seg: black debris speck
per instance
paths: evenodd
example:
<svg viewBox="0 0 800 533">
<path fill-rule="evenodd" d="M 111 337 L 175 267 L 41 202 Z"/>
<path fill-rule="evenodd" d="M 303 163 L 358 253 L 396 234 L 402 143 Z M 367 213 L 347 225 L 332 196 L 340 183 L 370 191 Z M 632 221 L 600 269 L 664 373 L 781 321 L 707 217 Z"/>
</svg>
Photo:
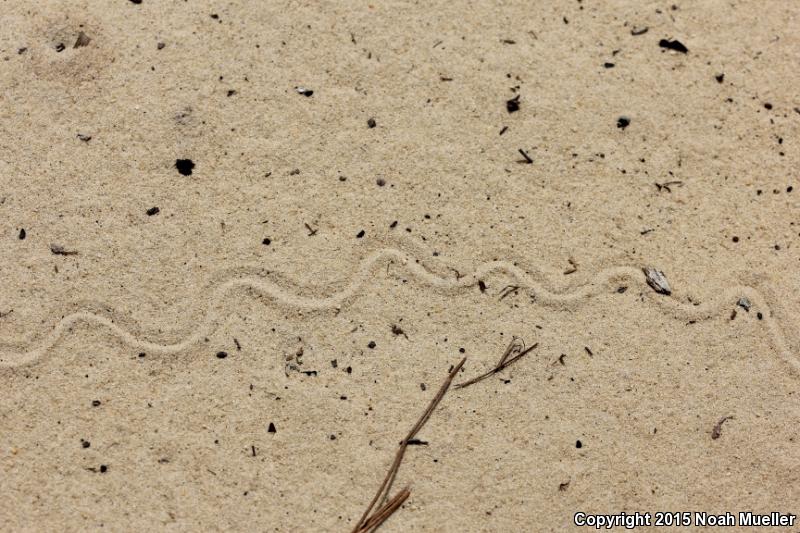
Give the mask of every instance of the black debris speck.
<svg viewBox="0 0 800 533">
<path fill-rule="evenodd" d="M 90 447 L 90 442 L 85 440 L 81 439 L 81 447 L 85 449 Z"/>
<path fill-rule="evenodd" d="M 368 127 L 371 128 L 375 128 L 376 126 L 376 122 L 374 118 L 369 118 L 367 122 Z"/>
<path fill-rule="evenodd" d="M 519 100 L 521 95 L 518 95 L 513 98 L 506 101 L 506 106 L 508 113 L 514 113 L 520 109 L 520 104 Z"/>
<path fill-rule="evenodd" d="M 479 280 L 478 283 L 478 287 L 481 293 L 485 292 L 487 287 L 484 281 L 483 280 Z"/>
<path fill-rule="evenodd" d="M 93 138 L 89 135 L 81 134 L 77 134 L 77 138 L 82 141 L 84 142 L 88 142 Z"/>
<path fill-rule="evenodd" d="M 518 152 L 523 156 L 524 160 L 520 161 L 520 163 L 531 164 L 533 163 L 533 159 L 522 149 L 518 149 Z"/>
<path fill-rule="evenodd" d="M 367 346 L 368 346 L 369 349 L 373 349 L 377 346 L 376 345 L 375 341 L 370 341 Z"/>
<path fill-rule="evenodd" d="M 231 89 L 227 91 L 227 96 L 230 97 L 236 94 L 237 92 L 236 90 L 232 89 Z"/>
<path fill-rule="evenodd" d="M 107 465 L 100 465 L 100 472 L 102 473 L 106 473 L 108 469 Z"/>
<path fill-rule="evenodd" d="M 617 127 L 624 130 L 626 128 L 630 125 L 630 118 L 629 118 L 625 116 L 622 116 L 618 118 L 617 123 Z"/>
<path fill-rule="evenodd" d="M 577 440 L 575 445 L 577 449 L 581 449 L 583 445 L 581 441 L 579 440 Z"/>
<path fill-rule="evenodd" d="M 271 433 L 276 433 L 276 428 L 274 424 L 275 423 L 270 422 L 268 428 L 268 432 Z"/>
<path fill-rule="evenodd" d="M 364 237 L 365 235 L 365 230 L 360 230 L 356 236 L 358 239 L 359 237 L 359 239 Z"/>
<path fill-rule="evenodd" d="M 175 166 L 181 175 L 187 176 L 192 175 L 192 172 L 195 165 L 191 159 L 176 159 Z"/>
<path fill-rule="evenodd" d="M 64 44 L 62 43 L 58 43 L 55 47 L 56 52 L 61 52 L 66 48 Z"/>
<path fill-rule="evenodd" d="M 758 312 L 757 315 L 757 319 L 759 320 L 763 320 L 763 314 L 760 312 Z"/>
<path fill-rule="evenodd" d="M 648 32 L 649 28 L 649 27 L 644 26 L 646 27 L 637 28 L 639 27 L 634 27 L 631 31 L 631 35 L 635 36 L 639 36 L 644 34 Z"/>
<path fill-rule="evenodd" d="M 718 83 L 723 83 L 724 79 L 724 73 L 720 73 L 720 74 L 715 75 L 715 78 Z"/>
<path fill-rule="evenodd" d="M 223 351 L 219 351 L 218 353 L 217 351 L 216 357 L 220 359 L 224 359 L 228 356 L 227 352 Z"/>
<path fill-rule="evenodd" d="M 268 246 L 271 244 L 271 239 L 267 237 L 262 240 L 262 244 Z"/>
<path fill-rule="evenodd" d="M 379 178 L 376 180 L 376 184 L 380 187 L 381 187 L 385 186 L 386 182 L 383 178 Z"/>
<path fill-rule="evenodd" d="M 92 406 L 95 407 L 97 407 L 101 405 L 101 401 L 99 400 L 93 400 L 92 402 Z"/>
<path fill-rule="evenodd" d="M 131 3 L 136 4 L 141 4 L 142 2 L 142 0 L 129 0 Z"/>
<path fill-rule="evenodd" d="M 671 50 L 682 53 L 688 53 L 688 48 L 684 44 L 677 40 L 660 39 L 659 46 L 665 49 Z"/>
<path fill-rule="evenodd" d="M 20 228 L 19 234 L 18 236 L 19 240 L 24 240 L 26 237 L 26 231 L 23 227 L 21 230 Z"/>
<path fill-rule="evenodd" d="M 603 65 L 604 68 L 609 69 L 614 67 L 615 65 L 614 63 L 610 62 L 605 62 Z"/>
<path fill-rule="evenodd" d="M 154 207 L 149 208 L 146 212 L 147 215 L 149 216 L 153 216 L 159 213 L 160 211 L 160 209 L 159 208 L 154 206 Z"/>
<path fill-rule="evenodd" d="M 313 95 L 314 91 L 310 89 L 303 87 L 296 87 L 295 89 L 297 93 L 307 97 L 311 97 Z"/>
<path fill-rule="evenodd" d="M 161 42 L 157 43 L 157 48 L 158 50 L 162 50 L 165 46 L 165 44 L 166 43 Z"/>
<path fill-rule="evenodd" d="M 772 104 L 770 103 L 764 103 L 763 105 L 765 109 L 770 110 L 773 108 Z"/>
</svg>

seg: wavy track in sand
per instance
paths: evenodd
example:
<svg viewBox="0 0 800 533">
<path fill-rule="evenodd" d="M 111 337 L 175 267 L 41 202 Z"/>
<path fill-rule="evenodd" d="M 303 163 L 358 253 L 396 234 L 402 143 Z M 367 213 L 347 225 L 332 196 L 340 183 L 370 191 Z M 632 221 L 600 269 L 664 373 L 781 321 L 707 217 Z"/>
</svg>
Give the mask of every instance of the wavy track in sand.
<svg viewBox="0 0 800 533">
<path fill-rule="evenodd" d="M 426 269 L 413 257 L 397 249 L 387 248 L 373 252 L 364 258 L 348 286 L 336 294 L 319 298 L 293 295 L 274 282 L 251 277 L 238 277 L 222 282 L 214 288 L 208 309 L 196 330 L 182 341 L 172 344 L 157 344 L 142 339 L 105 316 L 87 311 L 79 311 L 66 316 L 32 348 L 14 354 L 11 350 L 19 344 L 0 340 L 0 368 L 10 368 L 33 364 L 42 359 L 47 353 L 70 328 L 81 322 L 92 323 L 106 328 L 130 346 L 156 354 L 174 354 L 200 342 L 218 327 L 220 318 L 214 304 L 222 300 L 229 291 L 242 288 L 251 289 L 284 305 L 307 310 L 321 310 L 341 307 L 372 279 L 374 270 L 390 261 L 400 264 L 411 274 L 428 285 L 441 290 L 452 290 L 473 286 L 481 279 L 494 272 L 504 272 L 513 278 L 520 287 L 534 292 L 536 304 L 564 306 L 577 305 L 591 297 L 616 288 L 611 282 L 626 281 L 645 285 L 644 275 L 640 269 L 628 266 L 613 267 L 600 271 L 587 283 L 570 293 L 558 293 L 550 291 L 537 282 L 529 273 L 506 261 L 495 261 L 483 264 L 474 271 L 457 279 L 440 277 Z M 718 293 L 711 299 L 698 306 L 682 303 L 673 298 L 660 296 L 648 291 L 662 308 L 674 317 L 689 320 L 701 320 L 710 318 L 733 308 L 739 298 L 745 295 L 753 304 L 754 308 L 760 310 L 779 356 L 786 361 L 795 372 L 800 373 L 800 363 L 788 348 L 778 324 L 771 316 L 767 302 L 755 288 L 744 286 L 735 286 Z"/>
</svg>

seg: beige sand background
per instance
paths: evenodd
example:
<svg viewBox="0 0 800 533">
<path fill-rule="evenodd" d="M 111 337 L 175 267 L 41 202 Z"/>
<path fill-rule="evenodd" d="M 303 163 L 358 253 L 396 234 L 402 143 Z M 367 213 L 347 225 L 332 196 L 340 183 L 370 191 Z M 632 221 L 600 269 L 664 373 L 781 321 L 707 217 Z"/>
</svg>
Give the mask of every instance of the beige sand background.
<svg viewBox="0 0 800 533">
<path fill-rule="evenodd" d="M 0 15 L 0 472 L 0 528 L 4 531 L 349 531 L 381 482 L 397 446 L 455 362 L 469 357 L 458 382 L 490 369 L 514 336 L 538 347 L 512 367 L 475 386 L 449 392 L 406 456 L 394 490 L 410 484 L 411 497 L 383 528 L 387 531 L 565 531 L 575 512 L 800 511 L 798 200 L 800 6 L 792 1 L 610 2 L 342 2 L 6 0 Z M 657 295 L 638 270 L 648 264 L 665 271 L 674 294 Z M 660 39 L 678 39 L 688 54 L 660 48 Z M 191 176 L 176 171 L 176 158 L 195 162 Z M 505 101 L 518 96 L 521 109 L 509 114 Z M 749 313 L 735 304 L 742 295 L 754 304 Z M 91 39 L 87 46 L 72 48 L 81 31 Z M 728 415 L 718 439 L 711 439 L 714 425 Z M 76 255 L 53 254 L 53 243 Z"/>
</svg>

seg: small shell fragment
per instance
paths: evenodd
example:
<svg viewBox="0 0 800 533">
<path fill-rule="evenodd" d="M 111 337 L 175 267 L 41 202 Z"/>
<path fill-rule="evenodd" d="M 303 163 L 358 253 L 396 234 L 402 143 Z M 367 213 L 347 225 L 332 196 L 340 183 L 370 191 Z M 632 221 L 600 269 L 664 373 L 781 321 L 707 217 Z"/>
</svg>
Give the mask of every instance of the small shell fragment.
<svg viewBox="0 0 800 533">
<path fill-rule="evenodd" d="M 737 301 L 737 305 L 747 311 L 748 313 L 752 305 L 748 298 L 744 297 L 742 297 Z"/>
<path fill-rule="evenodd" d="M 665 275 L 659 270 L 650 267 L 646 267 L 642 269 L 645 275 L 648 285 L 655 291 L 660 294 L 669 295 L 671 294 L 671 289 Z"/>
</svg>

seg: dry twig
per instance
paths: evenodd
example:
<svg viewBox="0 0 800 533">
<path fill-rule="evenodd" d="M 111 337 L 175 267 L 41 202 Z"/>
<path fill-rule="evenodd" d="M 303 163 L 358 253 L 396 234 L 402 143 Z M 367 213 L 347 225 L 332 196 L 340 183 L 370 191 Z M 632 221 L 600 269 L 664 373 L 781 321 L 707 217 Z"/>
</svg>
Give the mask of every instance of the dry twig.
<svg viewBox="0 0 800 533">
<path fill-rule="evenodd" d="M 419 419 L 401 443 L 394 460 L 387 474 L 369 505 L 351 533 L 370 533 L 376 530 L 410 495 L 410 489 L 406 487 L 386 502 L 389 492 L 398 472 L 410 440 L 414 439 L 416 435 L 428 420 L 449 388 L 455 376 L 464 365 L 467 358 L 463 358 L 450 372 L 437 393 Z M 370 514 L 379 500 L 384 502 L 374 513 Z"/>
<path fill-rule="evenodd" d="M 455 388 L 460 389 L 479 382 L 494 374 L 498 373 L 518 360 L 529 352 L 537 347 L 538 343 L 533 344 L 530 348 L 525 348 L 524 340 L 514 337 L 503 355 L 500 359 L 495 367 L 489 371 L 464 383 L 457 384 Z"/>
</svg>

